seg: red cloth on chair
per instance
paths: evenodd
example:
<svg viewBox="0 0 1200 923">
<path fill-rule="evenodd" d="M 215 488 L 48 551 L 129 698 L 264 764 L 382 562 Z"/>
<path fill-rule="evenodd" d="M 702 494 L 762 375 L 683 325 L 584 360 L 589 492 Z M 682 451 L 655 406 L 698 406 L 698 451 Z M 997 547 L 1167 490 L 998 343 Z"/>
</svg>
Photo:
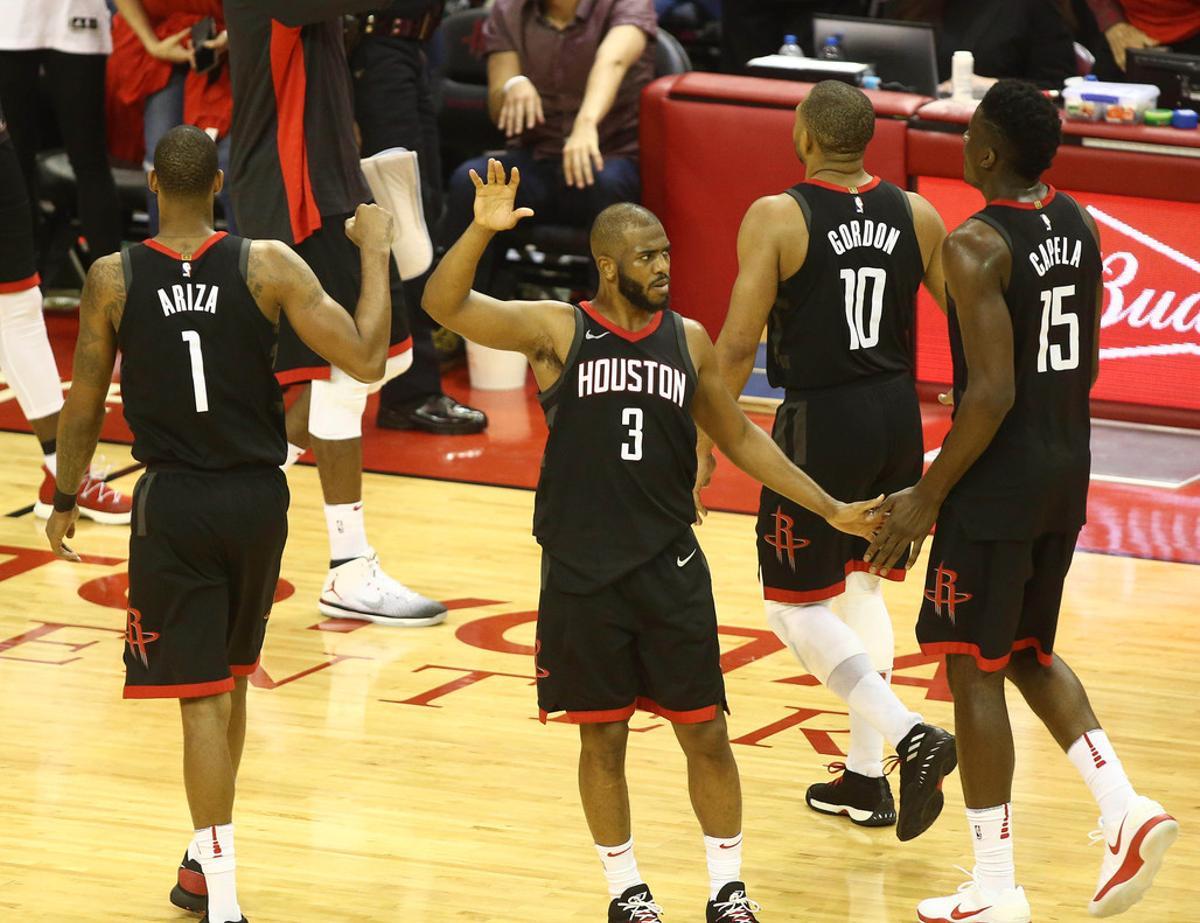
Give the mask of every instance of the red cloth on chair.
<svg viewBox="0 0 1200 923">
<path fill-rule="evenodd" d="M 109 151 L 116 160 L 140 164 L 144 158 L 143 110 L 146 98 L 163 89 L 169 81 L 174 65 L 151 56 L 123 17 L 118 14 L 113 19 L 113 54 L 108 58 L 106 86 Z M 232 113 L 232 96 L 227 63 L 223 56 L 215 72 L 200 74 L 189 71 L 185 82 L 183 122 L 205 129 L 216 129 L 219 138 L 229 132 Z M 221 0 L 143 0 L 143 6 L 156 35 L 161 39 L 190 28 L 206 16 L 213 16 L 218 33 L 225 29 Z"/>
</svg>

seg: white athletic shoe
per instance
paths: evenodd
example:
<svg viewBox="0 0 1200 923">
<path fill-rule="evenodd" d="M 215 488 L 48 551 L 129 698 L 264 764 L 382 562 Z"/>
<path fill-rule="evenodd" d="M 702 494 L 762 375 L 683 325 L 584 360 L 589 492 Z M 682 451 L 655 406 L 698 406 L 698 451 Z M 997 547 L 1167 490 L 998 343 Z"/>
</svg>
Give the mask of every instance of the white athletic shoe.
<svg viewBox="0 0 1200 923">
<path fill-rule="evenodd" d="M 441 623 L 447 616 L 447 609 L 439 603 L 415 592 L 392 578 L 382 570 L 376 553 L 372 550 L 368 556 L 353 559 L 331 569 L 326 578 L 318 606 L 320 612 L 328 617 L 366 620 L 374 623 L 409 627 L 424 627 Z"/>
<path fill-rule="evenodd" d="M 921 923 L 1032 923 L 1031 910 L 1023 889 L 1019 887 L 1001 892 L 986 892 L 980 887 L 972 876 L 971 880 L 963 884 L 955 895 L 925 900 L 918 905 L 917 915 Z"/>
<path fill-rule="evenodd" d="M 1088 906 L 1089 914 L 1098 917 L 1112 916 L 1124 912 L 1141 899 L 1152 884 L 1167 850 L 1175 841 L 1179 832 L 1179 823 L 1158 803 L 1143 796 L 1134 796 L 1121 819 L 1111 824 L 1101 821 L 1101 829 L 1092 834 L 1093 843 L 1104 843 L 1104 852 L 1097 889 Z"/>
</svg>

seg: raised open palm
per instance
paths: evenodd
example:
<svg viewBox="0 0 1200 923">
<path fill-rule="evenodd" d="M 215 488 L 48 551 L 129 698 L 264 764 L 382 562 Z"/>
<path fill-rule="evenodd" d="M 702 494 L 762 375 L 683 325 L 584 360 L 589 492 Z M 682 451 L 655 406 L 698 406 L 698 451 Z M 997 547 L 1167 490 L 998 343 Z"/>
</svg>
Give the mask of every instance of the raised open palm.
<svg viewBox="0 0 1200 923">
<path fill-rule="evenodd" d="M 471 180 L 475 186 L 474 219 L 477 224 L 497 232 L 511 229 L 521 220 L 535 214 L 531 208 L 514 208 L 516 195 L 520 181 L 519 169 L 514 167 L 511 172 L 511 178 L 506 179 L 504 166 L 494 158 L 488 161 L 487 178 L 486 183 L 474 170 L 470 171 Z"/>
</svg>

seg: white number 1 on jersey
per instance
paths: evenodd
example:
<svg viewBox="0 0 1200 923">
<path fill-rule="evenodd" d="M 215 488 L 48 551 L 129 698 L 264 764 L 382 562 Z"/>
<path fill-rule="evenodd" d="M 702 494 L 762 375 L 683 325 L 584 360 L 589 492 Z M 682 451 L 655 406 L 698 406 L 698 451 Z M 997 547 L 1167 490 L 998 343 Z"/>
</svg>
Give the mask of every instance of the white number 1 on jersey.
<svg viewBox="0 0 1200 923">
<path fill-rule="evenodd" d="M 197 413 L 203 413 L 209 411 L 203 359 L 200 338 L 197 331 L 182 331 L 182 340 L 188 344 L 192 372 L 195 404 Z"/>
</svg>

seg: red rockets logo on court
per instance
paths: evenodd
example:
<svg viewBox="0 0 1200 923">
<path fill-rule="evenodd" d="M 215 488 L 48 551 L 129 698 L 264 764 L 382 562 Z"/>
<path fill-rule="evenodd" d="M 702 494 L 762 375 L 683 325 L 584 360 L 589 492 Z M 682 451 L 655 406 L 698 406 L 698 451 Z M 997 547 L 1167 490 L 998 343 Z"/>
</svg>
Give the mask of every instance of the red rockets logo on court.
<svg viewBox="0 0 1200 923">
<path fill-rule="evenodd" d="M 764 541 L 775 550 L 778 561 L 782 564 L 785 553 L 790 567 L 794 572 L 796 567 L 795 552 L 806 547 L 811 543 L 809 539 L 794 537 L 794 519 L 783 512 L 781 505 L 772 515 L 775 524 L 774 531 L 763 536 Z"/>
<path fill-rule="evenodd" d="M 925 591 L 925 598 L 934 603 L 934 610 L 937 616 L 941 617 L 944 613 L 952 625 L 956 623 L 957 606 L 968 601 L 972 598 L 972 594 L 957 591 L 957 585 L 958 575 L 956 571 L 945 568 L 944 563 L 940 563 L 935 571 L 933 586 Z"/>
<path fill-rule="evenodd" d="M 139 610 L 131 608 L 127 610 L 127 624 L 125 636 L 126 643 L 133 655 L 138 658 L 144 667 L 149 668 L 147 650 L 147 645 L 159 639 L 160 635 L 156 632 L 144 631 L 142 627 L 142 615 Z"/>
</svg>

